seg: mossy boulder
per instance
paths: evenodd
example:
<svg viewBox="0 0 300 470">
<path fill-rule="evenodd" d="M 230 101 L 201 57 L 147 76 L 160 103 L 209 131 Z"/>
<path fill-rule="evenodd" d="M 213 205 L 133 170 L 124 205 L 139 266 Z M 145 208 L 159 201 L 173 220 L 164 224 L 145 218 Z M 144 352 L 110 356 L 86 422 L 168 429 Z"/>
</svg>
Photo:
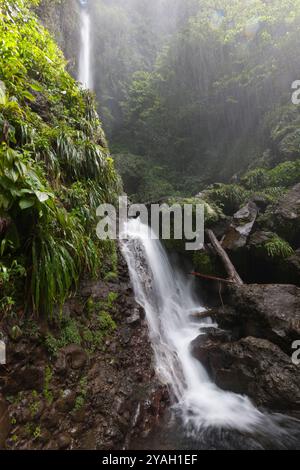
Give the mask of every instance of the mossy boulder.
<svg viewBox="0 0 300 470">
<path fill-rule="evenodd" d="M 300 183 L 296 185 L 281 198 L 280 199 L 277 204 L 269 207 L 265 214 L 261 219 L 261 225 L 266 227 L 276 233 L 281 237 L 286 240 L 295 248 L 300 248 Z"/>
</svg>

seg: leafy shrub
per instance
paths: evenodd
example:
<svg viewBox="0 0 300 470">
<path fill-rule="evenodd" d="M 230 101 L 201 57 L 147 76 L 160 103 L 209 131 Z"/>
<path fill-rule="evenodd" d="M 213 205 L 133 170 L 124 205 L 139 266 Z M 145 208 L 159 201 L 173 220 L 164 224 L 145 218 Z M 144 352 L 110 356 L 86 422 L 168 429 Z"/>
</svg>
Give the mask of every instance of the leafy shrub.
<svg viewBox="0 0 300 470">
<path fill-rule="evenodd" d="M 269 171 L 270 186 L 279 186 L 288 187 L 300 182 L 300 160 L 293 161 L 295 162 L 288 161 L 280 164 L 274 168 Z"/>
<path fill-rule="evenodd" d="M 268 186 L 269 186 L 270 179 L 267 170 L 263 168 L 257 168 L 248 172 L 242 179 L 242 183 L 245 188 L 249 190 L 260 190 Z"/>
<path fill-rule="evenodd" d="M 267 241 L 264 245 L 264 249 L 265 249 L 269 257 L 274 258 L 278 258 L 285 259 L 291 256 L 294 252 L 293 248 L 292 248 L 288 242 L 277 236 L 274 236 L 271 240 Z"/>
<path fill-rule="evenodd" d="M 287 161 L 280 164 L 271 169 L 267 169 L 259 168 L 253 170 L 249 172 L 242 178 L 242 182 L 245 187 L 250 190 L 264 190 L 265 188 L 280 187 L 287 188 L 299 182 L 300 180 L 300 159 L 295 161 Z"/>
<path fill-rule="evenodd" d="M 84 405 L 86 400 L 87 394 L 87 392 L 88 382 L 86 377 L 82 377 L 79 384 L 80 389 L 75 401 L 75 406 L 74 410 L 77 411 L 79 411 Z"/>
<path fill-rule="evenodd" d="M 58 350 L 71 344 L 77 344 L 81 346 L 82 340 L 77 322 L 71 318 L 64 318 L 61 320 L 59 333 L 57 337 L 50 333 L 47 334 L 45 338 L 45 345 L 50 354 L 56 357 Z"/>
<path fill-rule="evenodd" d="M 207 197 L 216 204 L 223 209 L 225 215 L 231 215 L 239 209 L 243 203 L 245 203 L 249 194 L 243 187 L 235 184 L 226 185 L 220 184 L 217 188 L 209 189 L 206 193 Z"/>
<path fill-rule="evenodd" d="M 53 402 L 53 394 L 51 390 L 50 390 L 52 378 L 53 378 L 53 373 L 52 369 L 48 366 L 47 365 L 45 369 L 44 380 L 44 384 L 43 393 L 45 398 L 49 405 L 50 404 Z"/>
<path fill-rule="evenodd" d="M 103 310 L 99 313 L 99 315 L 98 319 L 100 327 L 103 331 L 104 334 L 107 334 L 115 330 L 116 328 L 116 324 L 109 313 Z"/>
</svg>

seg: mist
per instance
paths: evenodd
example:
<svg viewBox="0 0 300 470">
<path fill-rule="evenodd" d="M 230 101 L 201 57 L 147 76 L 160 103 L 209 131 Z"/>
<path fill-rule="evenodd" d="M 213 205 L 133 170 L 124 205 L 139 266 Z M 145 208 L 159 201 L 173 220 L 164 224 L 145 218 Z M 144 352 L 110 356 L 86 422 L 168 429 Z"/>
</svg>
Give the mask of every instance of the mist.
<svg viewBox="0 0 300 470">
<path fill-rule="evenodd" d="M 92 21 L 93 71 L 94 88 L 99 104 L 99 109 L 117 164 L 129 193 L 149 198 L 170 195 L 176 190 L 185 195 L 192 194 L 212 181 L 229 182 L 250 167 L 253 160 L 272 165 L 287 157 L 280 154 L 283 146 L 275 150 L 269 159 L 270 150 L 277 144 L 273 137 L 281 113 L 280 108 L 291 105 L 291 84 L 297 79 L 298 67 L 297 46 L 299 42 L 300 2 L 250 0 L 220 0 L 215 2 L 194 0 L 155 0 L 151 2 L 140 0 L 92 0 L 89 6 Z M 153 179 L 158 190 L 152 191 Z M 142 195 L 140 185 L 146 190 Z"/>
</svg>

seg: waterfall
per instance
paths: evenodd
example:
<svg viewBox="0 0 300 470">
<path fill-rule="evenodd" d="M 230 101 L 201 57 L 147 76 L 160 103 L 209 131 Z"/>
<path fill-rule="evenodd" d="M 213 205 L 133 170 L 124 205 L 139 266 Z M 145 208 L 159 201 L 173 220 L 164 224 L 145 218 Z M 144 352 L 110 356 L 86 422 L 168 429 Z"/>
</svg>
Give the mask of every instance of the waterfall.
<svg viewBox="0 0 300 470">
<path fill-rule="evenodd" d="M 126 238 L 121 243 L 122 252 L 127 262 L 137 301 L 145 310 L 155 357 L 157 375 L 163 383 L 168 386 L 173 402 L 173 410 L 189 434 L 196 434 L 201 430 L 214 427 L 232 429 L 244 432 L 265 432 L 268 428 L 268 433 L 278 437 L 284 432 L 276 422 L 281 415 L 268 415 L 258 410 L 247 397 L 221 390 L 211 381 L 206 371 L 199 361 L 193 357 L 190 348 L 191 341 L 205 332 L 206 327 L 214 327 L 211 320 L 198 322 L 194 314 L 205 310 L 193 293 L 193 281 L 172 267 L 167 255 L 160 241 L 148 236 L 150 229 L 138 220 L 130 220 L 123 229 Z"/>
<path fill-rule="evenodd" d="M 85 8 L 81 8 L 81 43 L 80 47 L 79 70 L 79 74 L 78 79 L 86 89 L 92 89 L 93 85 L 92 81 L 91 64 L 91 24 L 89 11 Z"/>
</svg>

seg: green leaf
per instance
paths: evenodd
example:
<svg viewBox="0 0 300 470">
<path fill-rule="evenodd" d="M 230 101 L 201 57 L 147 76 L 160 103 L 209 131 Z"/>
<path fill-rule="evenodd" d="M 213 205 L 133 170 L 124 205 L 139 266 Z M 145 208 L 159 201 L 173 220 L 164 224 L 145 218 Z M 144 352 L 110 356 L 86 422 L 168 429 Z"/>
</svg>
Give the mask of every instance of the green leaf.
<svg viewBox="0 0 300 470">
<path fill-rule="evenodd" d="M 0 81 L 0 105 L 5 105 L 7 99 L 6 96 L 6 88 L 4 82 Z"/>
<path fill-rule="evenodd" d="M 33 206 L 34 206 L 35 203 L 33 199 L 22 199 L 21 201 L 20 199 L 19 205 L 22 210 L 28 209 L 29 208 Z"/>
<path fill-rule="evenodd" d="M 36 83 L 32 83 L 31 82 L 30 87 L 33 91 L 40 92 L 44 91 L 43 90 L 43 88 L 40 84 Z"/>
<path fill-rule="evenodd" d="M 40 202 L 44 202 L 48 200 L 49 198 L 49 194 L 45 192 L 37 191 L 35 191 L 35 193 L 37 197 Z"/>
<path fill-rule="evenodd" d="M 10 200 L 5 196 L 3 195 L 5 194 L 0 194 L 0 208 L 4 208 L 2 209 L 7 210 L 10 204 Z"/>
<path fill-rule="evenodd" d="M 11 169 L 6 168 L 4 172 L 6 177 L 13 181 L 14 183 L 18 180 L 19 176 L 19 173 L 15 171 L 15 170 L 11 168 Z"/>
<path fill-rule="evenodd" d="M 22 92 L 22 96 L 28 100 L 30 101 L 34 101 L 35 99 L 33 95 L 28 91 L 27 92 L 26 90 Z"/>
</svg>

